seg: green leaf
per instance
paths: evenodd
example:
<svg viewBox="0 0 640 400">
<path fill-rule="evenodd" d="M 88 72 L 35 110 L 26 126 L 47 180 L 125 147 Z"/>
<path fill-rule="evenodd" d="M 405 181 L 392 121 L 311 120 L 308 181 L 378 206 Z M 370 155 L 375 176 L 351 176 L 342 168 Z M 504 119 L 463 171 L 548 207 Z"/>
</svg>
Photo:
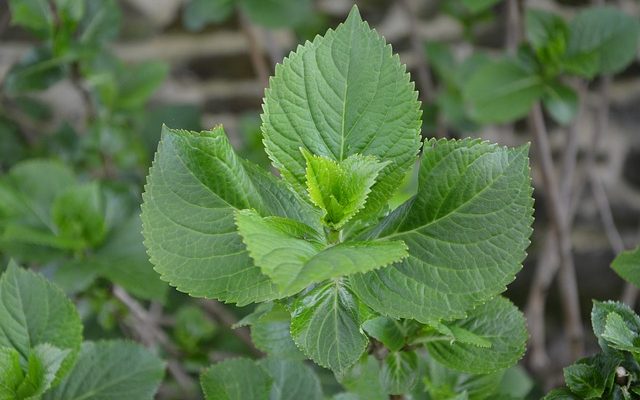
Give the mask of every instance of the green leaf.
<svg viewBox="0 0 640 400">
<path fill-rule="evenodd" d="M 0 400 L 15 400 L 17 391 L 20 384 L 24 380 L 24 375 L 20 365 L 20 354 L 15 349 L 6 347 L 0 347 L 0 371 L 4 372 L 0 376 Z"/>
<path fill-rule="evenodd" d="M 534 382 L 525 369 L 522 366 L 518 365 L 508 369 L 504 373 L 500 384 L 499 393 L 506 396 L 517 399 L 525 399 L 534 386 Z"/>
<path fill-rule="evenodd" d="M 462 2 L 467 9 L 471 12 L 475 14 L 485 11 L 489 9 L 500 2 L 502 0 L 462 0 Z"/>
<path fill-rule="evenodd" d="M 625 280 L 640 288 L 640 246 L 633 250 L 624 251 L 617 256 L 612 262 L 611 266 L 616 273 Z"/>
<path fill-rule="evenodd" d="M 579 101 L 577 93 L 570 87 L 555 81 L 545 85 L 545 92 L 543 98 L 543 104 L 545 109 L 558 124 L 563 125 L 569 124 L 574 118 L 578 110 L 578 105 Z"/>
<path fill-rule="evenodd" d="M 106 234 L 106 228 L 104 215 L 105 211 L 104 199 L 98 182 L 90 182 L 90 183 L 72 186 L 57 196 L 52 205 L 51 213 L 53 221 L 58 229 L 59 236 L 78 243 L 78 249 L 82 249 L 96 245 L 102 242 Z"/>
<path fill-rule="evenodd" d="M 82 327 L 79 316 L 73 304 L 64 294 L 61 290 L 54 286 L 43 277 L 32 272 L 20 268 L 14 263 L 10 263 L 7 270 L 0 279 L 0 346 L 15 348 L 20 354 L 23 363 L 27 363 L 31 353 L 38 345 L 47 344 L 62 350 L 70 350 L 56 374 L 57 381 L 63 377 L 72 367 L 82 340 Z"/>
<path fill-rule="evenodd" d="M 184 305 L 176 312 L 175 321 L 174 334 L 178 343 L 188 351 L 193 353 L 197 353 L 202 350 L 199 346 L 201 342 L 212 339 L 216 333 L 218 329 L 217 325 L 209 318 L 201 308 L 194 305 Z"/>
<path fill-rule="evenodd" d="M 275 28 L 293 27 L 299 25 L 312 16 L 312 0 L 239 0 L 241 6 L 251 20 L 266 27 Z"/>
<path fill-rule="evenodd" d="M 365 206 L 366 200 L 379 173 L 389 162 L 380 162 L 374 157 L 355 154 L 339 162 L 324 157 L 312 155 L 305 149 L 301 149 L 306 161 L 306 176 L 307 188 L 311 201 L 323 211 L 325 224 L 336 230 L 340 229 Z"/>
<path fill-rule="evenodd" d="M 427 324 L 439 321 L 464 317 L 469 309 L 486 301 L 504 290 L 506 285 L 513 280 L 525 257 L 531 231 L 533 204 L 527 153 L 528 146 L 510 149 L 475 140 L 428 141 L 425 145 L 419 173 L 419 185 L 417 195 L 394 211 L 366 236 L 405 241 L 409 248 L 409 257 L 394 265 L 364 274 L 356 274 L 351 279 L 351 284 L 358 297 L 380 314 L 398 318 L 414 319 Z"/>
<path fill-rule="evenodd" d="M 539 61 L 545 69 L 550 70 L 554 75 L 558 72 L 557 68 L 566 52 L 569 33 L 569 28 L 562 17 L 546 11 L 534 9 L 527 9 L 526 14 L 526 33 L 527 39 L 535 51 Z"/>
<path fill-rule="evenodd" d="M 386 317 L 382 316 L 367 320 L 363 323 L 362 327 L 368 335 L 383 343 L 390 351 L 399 351 L 403 346 L 404 348 L 405 340 L 404 333 L 399 321 Z"/>
<path fill-rule="evenodd" d="M 224 360 L 210 367 L 201 374 L 200 379 L 201 384 L 206 400 L 244 400 L 248 399 L 263 400 L 269 399 L 272 386 L 272 380 L 265 370 L 251 360 L 243 358 Z"/>
<path fill-rule="evenodd" d="M 147 102 L 149 98 L 164 81 L 169 71 L 168 65 L 162 62 L 149 61 L 137 64 L 125 66 L 123 73 L 119 76 L 118 83 L 118 96 L 116 104 L 118 109 L 123 110 L 134 110 L 143 107 Z"/>
<path fill-rule="evenodd" d="M 143 299 L 154 300 L 162 302 L 165 300 L 168 286 L 153 269 L 152 265 L 149 261 L 143 245 L 143 239 L 141 233 L 141 221 L 139 216 L 136 212 L 114 229 L 106 239 L 104 245 L 97 250 L 91 260 L 92 265 L 97 271 L 101 275 L 121 286 L 134 295 Z M 144 285 L 139 284 L 144 281 Z"/>
<path fill-rule="evenodd" d="M 52 49 L 46 45 L 30 49 L 7 73 L 2 84 L 3 91 L 13 96 L 35 91 L 45 90 L 66 76 L 66 64 L 70 59 L 63 57 L 58 57 L 54 55 Z"/>
<path fill-rule="evenodd" d="M 41 395 L 51 387 L 57 373 L 60 369 L 63 362 L 69 353 L 69 350 L 61 350 L 48 344 L 39 344 L 33 348 L 29 356 L 27 364 L 27 372 L 15 393 L 16 399 L 39 399 Z"/>
<path fill-rule="evenodd" d="M 591 78 L 600 73 L 605 74 L 617 73 L 626 67 L 636 56 L 638 40 L 638 22 L 632 17 L 613 7 L 590 7 L 580 12 L 570 23 L 569 42 L 565 64 L 569 71 L 585 77 Z"/>
<path fill-rule="evenodd" d="M 504 59 L 487 63 L 480 67 L 471 77 L 463 89 L 465 99 L 469 103 L 473 117 L 480 123 L 504 123 L 513 121 L 526 116 L 532 105 L 542 96 L 544 88 L 542 79 L 513 59 Z"/>
<path fill-rule="evenodd" d="M 393 394 L 404 394 L 410 392 L 418 382 L 418 359 L 416 353 L 412 351 L 395 351 L 389 353 L 384 359 L 380 373 L 380 379 L 386 392 Z"/>
<path fill-rule="evenodd" d="M 235 4 L 235 0 L 190 0 L 187 4 L 182 15 L 182 20 L 185 27 L 192 31 L 198 31 L 202 29 L 209 23 L 220 23 L 224 21 L 230 16 L 234 9 Z"/>
<path fill-rule="evenodd" d="M 610 312 L 606 317 L 605 328 L 601 337 L 605 340 L 614 348 L 625 351 L 640 353 L 640 348 L 636 348 L 634 345 L 638 337 L 638 334 L 630 329 L 622 317 L 618 314 L 614 312 Z"/>
<path fill-rule="evenodd" d="M 356 363 L 348 369 L 341 375 L 337 377 L 342 385 L 356 396 L 356 400 L 360 399 L 365 400 L 388 400 L 388 394 L 382 386 L 380 379 L 380 362 L 372 355 L 367 354 Z"/>
<path fill-rule="evenodd" d="M 431 356 L 444 365 L 455 370 L 472 373 L 489 373 L 512 366 L 521 358 L 525 351 L 527 336 L 524 316 L 511 302 L 502 297 L 496 297 L 472 311 L 467 318 L 457 321 L 454 324 L 479 336 L 490 342 L 491 346 L 487 348 L 461 342 L 432 342 L 426 344 Z"/>
<path fill-rule="evenodd" d="M 273 215 L 290 218 L 312 225 L 319 219 L 317 213 L 287 188 L 283 182 L 238 158 L 232 149 L 222 127 L 200 133 L 170 129 L 165 127 L 156 157 L 148 177 L 142 208 L 143 233 L 151 262 L 163 278 L 179 290 L 195 296 L 213 298 L 242 305 L 277 298 L 279 294 L 274 284 L 254 265 L 236 229 L 234 214 L 237 209 L 254 208 L 263 216 Z"/>
<path fill-rule="evenodd" d="M 569 390 L 565 388 L 560 388 L 562 389 L 555 389 L 548 393 L 543 399 L 544 400 L 581 400 L 581 398 L 575 395 Z"/>
<path fill-rule="evenodd" d="M 572 392 L 584 399 L 600 399 L 605 390 L 606 380 L 606 376 L 603 376 L 596 366 L 583 363 L 577 363 L 565 368 L 564 369 L 564 378 L 567 385 Z"/>
<path fill-rule="evenodd" d="M 271 310 L 261 315 L 256 321 L 251 324 L 251 337 L 257 348 L 268 354 L 276 356 L 283 359 L 300 360 L 304 359 L 304 357 L 293 341 L 290 331 L 291 321 L 290 313 L 281 304 L 274 304 Z"/>
<path fill-rule="evenodd" d="M 273 383 L 270 391 L 269 400 L 296 400 L 300 399 L 309 400 L 320 400 L 324 399 L 320 382 L 315 373 L 307 366 L 299 361 L 283 360 L 270 357 L 260 361 L 259 364 L 272 379 Z"/>
<path fill-rule="evenodd" d="M 622 317 L 629 329 L 635 332 L 640 332 L 640 317 L 631 309 L 626 305 L 622 303 L 611 301 L 601 302 L 594 300 L 591 315 L 591 319 L 594 333 L 598 339 L 602 339 L 604 333 L 606 328 L 606 321 L 609 314 L 613 312 Z M 601 342 L 600 345 L 605 349 L 606 345 Z"/>
<path fill-rule="evenodd" d="M 51 35 L 54 21 L 54 17 L 51 6 L 47 0 L 9 0 L 9 4 L 11 15 L 11 23 L 15 25 L 20 25 L 31 30 L 39 36 L 43 38 Z"/>
<path fill-rule="evenodd" d="M 340 374 L 358 360 L 364 351 L 368 343 L 367 337 L 361 332 L 357 300 L 345 285 L 344 281 L 331 281 L 304 294 L 292 306 L 291 333 L 295 342 L 308 357 L 318 364 Z"/>
<path fill-rule="evenodd" d="M 116 38 L 119 32 L 122 18 L 120 8 L 115 0 L 85 0 L 86 4 L 86 11 L 78 29 L 79 33 L 79 41 L 84 45 L 95 50 L 100 45 Z"/>
<path fill-rule="evenodd" d="M 119 340 L 110 341 L 84 342 L 75 367 L 60 385 L 45 395 L 44 400 L 79 400 L 83 399 L 102 400 L 118 399 L 123 400 L 152 400 L 164 375 L 165 364 L 158 357 L 140 345 L 130 342 Z"/>
<path fill-rule="evenodd" d="M 295 294 L 309 285 L 323 280 L 375 269 L 399 260 L 406 256 L 406 246 L 400 241 L 388 242 L 383 241 L 369 242 L 346 242 L 331 246 L 320 243 L 322 239 L 314 229 L 296 221 L 277 217 L 262 218 L 255 211 L 249 210 L 236 211 L 236 224 L 251 257 L 264 274 L 270 277 L 285 295 Z"/>
<path fill-rule="evenodd" d="M 496 399 L 498 387 L 503 376 L 503 370 L 488 374 L 466 374 L 454 371 L 445 367 L 441 364 L 435 361 L 431 356 L 425 359 L 427 367 L 425 379 L 425 385 L 428 392 L 432 398 L 443 399 L 456 399 L 460 398 L 472 400 Z"/>
<path fill-rule="evenodd" d="M 398 57 L 392 55 L 391 47 L 361 19 L 355 6 L 347 20 L 334 31 L 330 29 L 326 35 L 300 47 L 278 66 L 265 95 L 262 118 L 266 150 L 274 164 L 299 193 L 305 193 L 305 159 L 299 148 L 305 148 L 313 154 L 341 161 L 354 154 L 369 155 L 392 162 L 380 172 L 368 198 L 366 206 L 360 213 L 360 217 L 373 216 L 384 207 L 402 181 L 403 176 L 412 166 L 419 148 L 420 118 L 420 105 L 408 75 Z"/>
</svg>

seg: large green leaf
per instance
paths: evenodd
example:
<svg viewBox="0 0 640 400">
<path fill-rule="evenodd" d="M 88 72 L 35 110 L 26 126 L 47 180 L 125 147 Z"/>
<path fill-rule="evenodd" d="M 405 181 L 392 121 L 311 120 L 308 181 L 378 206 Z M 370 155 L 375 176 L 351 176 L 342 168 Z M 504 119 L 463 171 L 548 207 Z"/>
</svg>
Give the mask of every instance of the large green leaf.
<svg viewBox="0 0 640 400">
<path fill-rule="evenodd" d="M 360 319 L 357 300 L 341 280 L 326 283 L 301 296 L 292 306 L 291 332 L 294 340 L 304 353 L 319 365 L 329 368 L 339 374 L 352 365 L 360 358 L 368 343 L 368 339 L 360 329 Z"/>
<path fill-rule="evenodd" d="M 405 344 L 405 336 L 403 327 L 401 326 L 401 322 L 387 317 L 379 316 L 365 321 L 362 326 L 367 334 L 384 344 L 386 348 L 392 351 L 399 351 Z"/>
<path fill-rule="evenodd" d="M 521 312 L 509 301 L 499 296 L 474 309 L 468 317 L 455 322 L 455 325 L 467 330 L 489 341 L 492 345 L 488 348 L 460 342 L 432 342 L 427 344 L 428 351 L 436 360 L 450 368 L 468 373 L 489 373 L 512 366 L 521 358 L 525 351 L 527 336 L 525 319 Z"/>
<path fill-rule="evenodd" d="M 366 199 L 379 173 L 388 163 L 379 162 L 375 157 L 355 154 L 339 162 L 328 158 L 313 155 L 304 149 L 301 149 L 306 160 L 306 175 L 307 189 L 312 202 L 324 212 L 324 222 L 333 229 L 339 230 L 365 206 Z"/>
<path fill-rule="evenodd" d="M 632 17 L 613 7 L 589 7 L 581 12 L 571 21 L 569 33 L 569 42 L 567 52 L 566 66 L 568 70 L 586 77 L 590 78 L 599 73 L 608 74 L 618 72 L 627 66 L 636 56 L 639 30 L 637 21 Z"/>
<path fill-rule="evenodd" d="M 10 0 L 9 3 L 12 24 L 23 26 L 33 31 L 42 37 L 46 37 L 51 34 L 54 22 L 54 17 L 51 6 L 47 0 Z"/>
<path fill-rule="evenodd" d="M 640 288 L 640 246 L 636 248 L 637 249 L 622 252 L 612 262 L 611 266 L 618 275 L 627 281 Z"/>
<path fill-rule="evenodd" d="M 194 296 L 208 297 L 241 304 L 268 300 L 279 296 L 276 287 L 253 263 L 236 229 L 234 214 L 237 209 L 254 208 L 263 216 L 272 215 L 291 218 L 313 225 L 319 218 L 310 205 L 304 203 L 279 180 L 237 157 L 221 127 L 201 133 L 170 129 L 165 127 L 156 157 L 148 177 L 142 210 L 143 232 L 150 259 L 162 278 L 178 289 Z"/>
<path fill-rule="evenodd" d="M 277 217 L 262 218 L 253 210 L 241 210 L 236 213 L 236 223 L 240 234 L 253 260 L 263 273 L 271 278 L 281 290 L 283 294 L 295 294 L 310 284 L 346 275 L 373 270 L 399 260 L 406 256 L 406 246 L 400 241 L 345 242 L 334 245 L 323 244 L 318 233 L 311 228 L 296 221 Z"/>
<path fill-rule="evenodd" d="M 513 280 L 525 257 L 531 231 L 533 204 L 527 153 L 528 146 L 510 149 L 475 140 L 428 141 L 425 145 L 419 173 L 419 186 L 417 195 L 389 215 L 367 236 L 405 241 L 409 249 L 409 257 L 391 266 L 364 274 L 356 274 L 351 279 L 353 289 L 364 302 L 379 313 L 396 318 L 410 318 L 426 323 L 446 319 L 463 318 L 468 310 L 505 290 L 505 286 Z"/>
<path fill-rule="evenodd" d="M 330 29 L 325 36 L 301 46 L 278 66 L 266 92 L 262 118 L 266 149 L 275 165 L 286 179 L 302 194 L 305 188 L 305 159 L 299 148 L 305 148 L 314 154 L 340 161 L 354 154 L 372 155 L 383 161 L 393 161 L 380 172 L 361 215 L 369 215 L 383 208 L 412 165 L 419 148 L 420 108 L 416 93 L 403 66 L 383 39 L 364 22 L 354 6 L 347 20 L 334 31 Z"/>
<path fill-rule="evenodd" d="M 117 340 L 94 342 L 84 342 L 76 364 L 73 369 L 60 385 L 45 395 L 44 400 L 81 400 L 85 399 L 98 400 L 152 400 L 164 375 L 165 366 L 161 359 L 140 345 L 130 342 Z"/>
<path fill-rule="evenodd" d="M 515 60 L 509 59 L 504 59 L 487 63 L 480 67 L 471 77 L 463 89 L 465 99 L 470 104 L 472 116 L 480 123 L 503 123 L 513 121 L 526 115 L 534 103 L 542 96 L 544 88 L 542 79 Z"/>
<path fill-rule="evenodd" d="M 206 400 L 244 400 L 248 399 L 263 400 L 269 400 L 273 381 L 266 371 L 251 360 L 244 358 L 236 358 L 223 361 L 210 367 L 201 374 L 200 379 L 201 384 Z"/>
<path fill-rule="evenodd" d="M 30 356 L 38 345 L 47 344 L 62 350 L 69 350 L 56 375 L 56 379 L 63 377 L 69 370 L 74 362 L 82 340 L 82 327 L 79 316 L 72 302 L 67 298 L 63 292 L 49 282 L 45 278 L 34 273 L 20 268 L 11 262 L 7 270 L 0 279 L 0 346 L 11 347 L 18 351 L 23 364 L 27 364 Z"/>
<path fill-rule="evenodd" d="M 260 361 L 259 364 L 272 379 L 273 383 L 270 393 L 269 400 L 296 400 L 300 399 L 311 400 L 320 400 L 324 399 L 319 379 L 313 371 L 313 370 L 299 361 L 284 360 L 269 357 Z"/>
</svg>

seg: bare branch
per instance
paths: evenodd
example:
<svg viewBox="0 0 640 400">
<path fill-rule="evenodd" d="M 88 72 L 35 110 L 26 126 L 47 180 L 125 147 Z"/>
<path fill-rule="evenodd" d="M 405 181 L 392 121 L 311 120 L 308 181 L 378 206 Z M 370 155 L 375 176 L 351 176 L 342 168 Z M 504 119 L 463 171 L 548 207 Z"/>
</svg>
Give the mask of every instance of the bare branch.
<svg viewBox="0 0 640 400">
<path fill-rule="evenodd" d="M 252 64 L 258 78 L 263 87 L 267 87 L 270 74 L 270 69 L 265 59 L 257 39 L 255 30 L 250 21 L 243 11 L 238 10 L 240 26 L 249 46 L 249 53 Z"/>
<path fill-rule="evenodd" d="M 565 317 L 565 324 L 571 357 L 577 359 L 583 354 L 583 330 L 578 293 L 578 288 L 572 252 L 571 233 L 568 215 L 568 208 L 564 202 L 555 175 L 549 140 L 540 103 L 536 103 L 530 113 L 530 122 L 534 135 L 534 141 L 536 145 L 538 161 L 540 166 L 550 212 L 550 221 L 558 246 L 558 255 L 560 263 L 559 274 L 560 293 Z"/>
</svg>

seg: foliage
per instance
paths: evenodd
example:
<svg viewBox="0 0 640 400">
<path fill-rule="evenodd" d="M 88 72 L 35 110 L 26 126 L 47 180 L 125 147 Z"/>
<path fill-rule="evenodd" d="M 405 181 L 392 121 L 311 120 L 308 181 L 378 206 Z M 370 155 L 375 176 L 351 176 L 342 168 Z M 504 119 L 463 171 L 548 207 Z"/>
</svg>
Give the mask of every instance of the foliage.
<svg viewBox="0 0 640 400">
<path fill-rule="evenodd" d="M 437 362 L 449 368 L 473 374 L 501 373 L 523 355 L 526 338 L 524 317 L 511 303 L 499 295 L 520 267 L 531 230 L 532 204 L 527 147 L 508 149 L 477 140 L 432 140 L 424 142 L 417 194 L 390 213 L 387 204 L 402 177 L 414 163 L 419 147 L 420 114 L 417 99 L 404 68 L 384 40 L 367 26 L 355 7 L 344 24 L 300 48 L 279 65 L 265 98 L 262 120 L 266 151 L 284 178 L 277 178 L 235 154 L 221 125 L 204 133 L 165 128 L 147 183 L 142 208 L 143 232 L 151 260 L 162 277 L 182 292 L 240 304 L 263 303 L 248 320 L 258 345 L 272 356 L 300 358 L 292 342 L 309 358 L 341 377 L 352 372 L 370 344 L 368 333 L 389 347 L 378 372 L 384 393 L 408 393 L 419 384 L 418 366 L 425 349 Z M 270 369 L 262 372 L 256 363 L 238 360 L 216 365 L 202 375 L 202 386 L 209 397 L 260 398 L 271 390 Z M 313 90 L 302 90 L 306 82 L 313 82 Z M 264 326 L 273 326 L 270 336 Z"/>
<path fill-rule="evenodd" d="M 10 263 L 8 269 L 0 278 L 0 364 L 2 372 L 0 376 L 0 398 L 20 400 L 27 399 L 78 399 L 82 398 L 103 399 L 119 398 L 132 400 L 152 399 L 164 375 L 164 362 L 138 344 L 121 340 L 113 340 L 94 342 L 88 341 L 82 342 L 82 326 L 76 308 L 61 290 L 42 276 L 18 267 L 15 263 Z"/>
</svg>

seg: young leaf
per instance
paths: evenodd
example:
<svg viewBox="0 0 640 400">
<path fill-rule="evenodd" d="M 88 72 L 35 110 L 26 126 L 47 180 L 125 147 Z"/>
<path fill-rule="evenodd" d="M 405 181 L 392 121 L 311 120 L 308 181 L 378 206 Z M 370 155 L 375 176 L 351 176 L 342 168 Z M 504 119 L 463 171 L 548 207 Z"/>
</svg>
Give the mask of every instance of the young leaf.
<svg viewBox="0 0 640 400">
<path fill-rule="evenodd" d="M 86 184 L 72 186 L 57 196 L 52 206 L 51 211 L 52 218 L 58 230 L 60 236 L 78 243 L 78 248 L 82 249 L 100 244 L 104 238 L 106 233 L 104 202 L 103 196 L 100 187 L 96 181 Z"/>
<path fill-rule="evenodd" d="M 565 388 L 555 389 L 548 393 L 542 400 L 582 400 L 581 398 L 575 395 L 569 390 Z"/>
<path fill-rule="evenodd" d="M 290 333 L 291 319 L 290 313 L 280 304 L 274 304 L 272 309 L 259 317 L 256 321 L 251 324 L 251 337 L 256 347 L 270 355 L 274 355 L 281 359 L 300 360 L 305 358 L 293 341 Z"/>
<path fill-rule="evenodd" d="M 345 285 L 344 281 L 330 281 L 301 296 L 292 306 L 291 333 L 295 342 L 307 356 L 320 365 L 333 370 L 336 374 L 340 374 L 359 359 L 368 344 L 368 339 L 360 330 L 360 324 L 357 300 Z"/>
<path fill-rule="evenodd" d="M 425 144 L 419 175 L 419 186 L 417 195 L 393 212 L 365 236 L 405 241 L 409 248 L 409 256 L 398 264 L 367 273 L 354 275 L 350 281 L 355 292 L 365 303 L 379 313 L 396 318 L 409 318 L 425 323 L 464 317 L 468 310 L 503 291 L 521 267 L 531 232 L 533 205 L 527 154 L 528 146 L 510 149 L 475 140 L 430 141 Z"/>
<path fill-rule="evenodd" d="M 19 352 L 22 361 L 26 363 L 29 359 L 30 355 L 38 345 L 47 344 L 62 350 L 70 350 L 56 374 L 57 381 L 69 371 L 74 362 L 82 340 L 82 327 L 79 316 L 73 304 L 62 291 L 55 287 L 43 277 L 32 272 L 20 268 L 14 263 L 10 263 L 7 270 L 0 279 L 0 346 L 13 347 Z"/>
<path fill-rule="evenodd" d="M 355 154 L 339 162 L 323 157 L 313 155 L 305 149 L 301 149 L 306 161 L 306 177 L 307 189 L 312 202 L 324 212 L 324 223 L 336 230 L 340 229 L 365 206 L 366 200 L 379 173 L 388 163 L 379 162 L 375 157 Z"/>
<path fill-rule="evenodd" d="M 532 9 L 526 10 L 526 33 L 527 39 L 535 51 L 538 59 L 544 68 L 556 74 L 560 63 L 565 54 L 568 43 L 569 29 L 563 18 L 547 11 Z"/>
<path fill-rule="evenodd" d="M 640 246 L 633 250 L 624 251 L 617 256 L 612 262 L 611 266 L 618 275 L 627 281 L 640 288 Z"/>
<path fill-rule="evenodd" d="M 286 179 L 302 194 L 305 190 L 305 159 L 299 149 L 303 147 L 314 154 L 340 161 L 354 154 L 370 155 L 393 162 L 380 172 L 368 198 L 365 209 L 360 212 L 362 217 L 374 215 L 383 208 L 415 160 L 420 145 L 421 111 L 416 92 L 397 56 L 393 56 L 391 47 L 361 19 L 355 6 L 346 21 L 335 30 L 329 30 L 323 38 L 319 36 L 313 41 L 301 46 L 278 66 L 265 95 L 262 118 L 266 149 L 272 161 Z"/>
<path fill-rule="evenodd" d="M 89 399 L 104 400 L 116 398 L 120 400 L 152 400 L 164 375 L 165 364 L 158 357 L 140 345 L 130 342 L 118 340 L 109 341 L 84 342 L 76 364 L 73 369 L 60 385 L 45 394 L 43 400 L 72 400 Z"/>
<path fill-rule="evenodd" d="M 115 0 L 85 0 L 86 8 L 84 16 L 78 29 L 79 35 L 79 41 L 89 49 L 93 49 L 98 48 L 106 42 L 116 38 L 119 32 L 122 18 L 122 14 L 120 8 Z"/>
<path fill-rule="evenodd" d="M 224 360 L 210 367 L 201 374 L 200 379 L 201 384 L 206 400 L 213 400 L 223 399 L 227 400 L 244 400 L 248 399 L 265 400 L 269 399 L 273 381 L 266 371 L 251 360 L 243 358 Z"/>
<path fill-rule="evenodd" d="M 0 375 L 0 400 L 14 400 L 16 397 L 16 391 L 25 377 L 20 364 L 20 354 L 15 349 L 6 347 L 0 347 L 0 371 L 3 371 Z"/>
<path fill-rule="evenodd" d="M 16 399 L 38 399 L 43 393 L 49 389 L 56 378 L 56 374 L 59 370 L 62 363 L 70 351 L 68 350 L 61 350 L 48 344 L 39 344 L 30 352 L 27 364 L 27 372 L 15 393 Z"/>
<path fill-rule="evenodd" d="M 471 77 L 464 87 L 464 96 L 471 106 L 471 113 L 478 122 L 485 123 L 505 123 L 524 117 L 529 111 L 532 105 L 542 96 L 544 88 L 542 79 L 515 60 L 504 59 L 487 63 L 479 68 Z"/>
<path fill-rule="evenodd" d="M 239 159 L 233 151 L 221 126 L 212 131 L 200 133 L 169 129 L 165 127 L 156 157 L 148 178 L 142 211 L 143 233 L 151 262 L 164 279 L 177 288 L 194 296 L 209 297 L 240 304 L 269 300 L 279 296 L 277 288 L 253 263 L 236 229 L 233 215 L 237 209 L 254 208 L 263 216 L 272 215 L 291 218 L 312 225 L 318 220 L 317 213 L 274 177 Z"/>
<path fill-rule="evenodd" d="M 460 371 L 474 373 L 489 373 L 512 366 L 521 358 L 525 350 L 527 335 L 524 316 L 511 302 L 499 296 L 474 309 L 467 318 L 455 322 L 454 324 L 490 342 L 491 346 L 487 348 L 461 342 L 431 342 L 427 344 L 430 355 L 439 362 L 448 367 Z"/>
<path fill-rule="evenodd" d="M 21 60 L 10 69 L 4 79 L 2 86 L 3 91 L 11 95 L 18 95 L 33 91 L 46 89 L 63 78 L 67 72 L 66 63 L 71 60 L 61 56 L 55 56 L 52 49 L 49 45 L 43 45 L 30 50 L 23 56 Z M 20 2 L 23 0 L 16 0 Z"/>
<path fill-rule="evenodd" d="M 640 353 L 640 348 L 635 348 L 634 344 L 638 338 L 638 334 L 630 329 L 620 315 L 614 312 L 610 312 L 606 317 L 605 328 L 601 337 L 609 343 L 614 348 L 625 351 Z"/>
<path fill-rule="evenodd" d="M 386 317 L 381 316 L 365 321 L 362 326 L 366 333 L 382 343 L 391 351 L 399 351 L 405 344 L 405 336 L 399 321 Z"/>
<path fill-rule="evenodd" d="M 283 294 L 289 295 L 297 293 L 312 283 L 316 283 L 328 279 L 372 270 L 399 260 L 406 256 L 406 246 L 399 241 L 344 242 L 330 247 L 319 242 L 319 234 L 310 227 L 293 220 L 276 217 L 263 218 L 252 210 L 236 211 L 236 224 L 249 253 L 257 266 L 278 285 Z"/>
<path fill-rule="evenodd" d="M 545 86 L 545 92 L 543 96 L 543 104 L 545 109 L 558 124 L 562 125 L 566 125 L 571 122 L 577 113 L 579 100 L 576 92 L 571 88 L 558 82 L 551 82 Z"/>
<path fill-rule="evenodd" d="M 594 333 L 598 339 L 602 339 L 604 333 L 606 328 L 606 323 L 608 315 L 613 312 L 622 317 L 629 329 L 635 332 L 640 332 L 640 317 L 631 309 L 626 305 L 622 303 L 610 301 L 603 302 L 595 301 L 591 313 L 591 319 Z M 606 344 L 601 343 L 601 347 L 605 348 Z"/>
<path fill-rule="evenodd" d="M 418 359 L 416 353 L 412 351 L 395 351 L 389 353 L 384 359 L 380 373 L 380 379 L 386 392 L 393 394 L 402 394 L 410 392 L 417 383 L 418 379 Z"/>
<path fill-rule="evenodd" d="M 29 29 L 40 36 L 44 38 L 51 34 L 54 21 L 54 15 L 52 15 L 52 9 L 46 0 L 10 0 L 9 4 L 11 15 L 11 23 L 15 25 L 20 25 Z"/>
<path fill-rule="evenodd" d="M 320 382 L 313 370 L 301 362 L 297 361 L 285 360 L 270 357 L 260 361 L 259 364 L 271 378 L 273 382 L 268 400 L 296 400 L 300 399 L 311 400 L 320 400 L 324 399 Z"/>
<path fill-rule="evenodd" d="M 598 73 L 609 74 L 619 72 L 629 64 L 636 56 L 638 39 L 638 22 L 632 17 L 613 7 L 589 7 L 578 14 L 570 23 L 570 29 L 569 42 L 565 64 L 566 68 L 570 71 L 590 79 Z"/>
</svg>

